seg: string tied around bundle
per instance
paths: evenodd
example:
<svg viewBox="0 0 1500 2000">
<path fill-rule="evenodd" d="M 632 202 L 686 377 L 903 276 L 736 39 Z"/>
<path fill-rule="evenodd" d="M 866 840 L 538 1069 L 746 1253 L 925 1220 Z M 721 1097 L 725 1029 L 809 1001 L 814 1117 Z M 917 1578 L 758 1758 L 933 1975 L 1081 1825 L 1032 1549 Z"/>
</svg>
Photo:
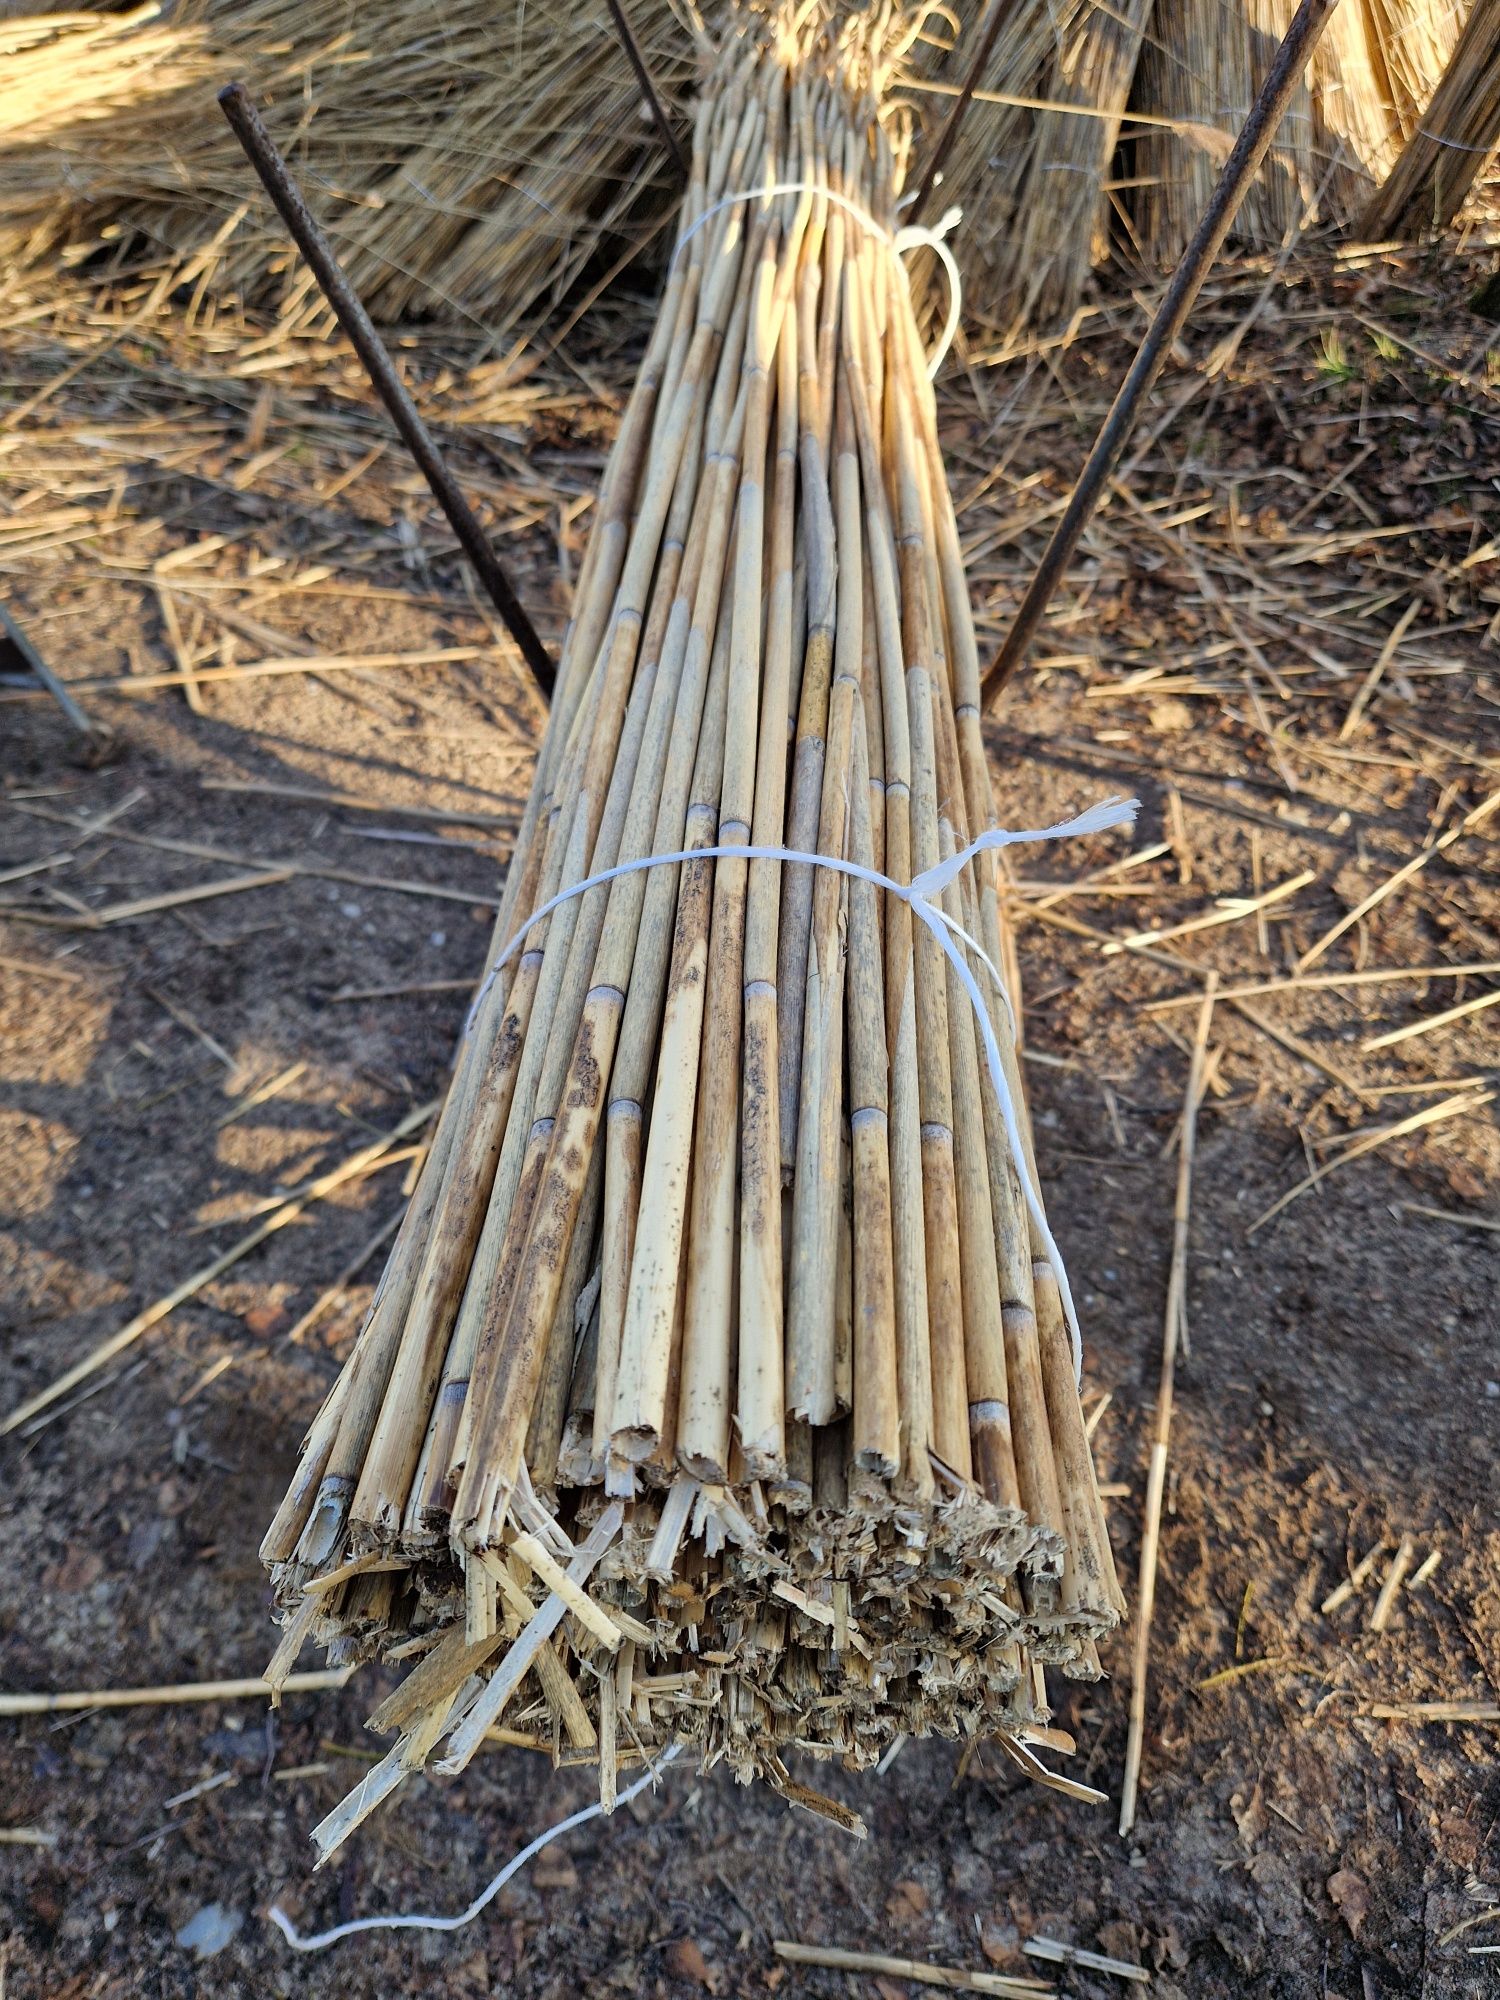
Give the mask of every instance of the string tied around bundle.
<svg viewBox="0 0 1500 2000">
<path fill-rule="evenodd" d="M 572 899 L 629 874 L 711 860 L 770 861 L 822 868 L 865 882 L 906 902 L 934 936 L 970 1001 L 1026 1207 L 1056 1277 L 1072 1349 L 1075 1379 L 1081 1386 L 1083 1366 L 1082 1332 L 1063 1260 L 1033 1181 L 999 1042 L 978 981 L 961 948 L 966 947 L 982 963 L 1008 1011 L 1010 1003 L 1003 976 L 981 945 L 935 900 L 977 856 L 1010 846 L 1084 837 L 1134 822 L 1140 801 L 1117 795 L 1099 801 L 1067 820 L 1042 829 L 988 828 L 959 850 L 903 884 L 877 870 L 845 858 L 809 850 L 754 843 L 718 844 L 636 857 L 590 875 L 557 892 L 528 915 L 494 959 L 471 1004 L 461 1040 L 469 1038 L 493 983 L 536 925 Z"/>
<path fill-rule="evenodd" d="M 880 241 L 885 242 L 899 261 L 911 249 L 929 248 L 943 265 L 948 280 L 949 306 L 943 329 L 926 365 L 929 379 L 934 379 L 956 336 L 962 313 L 962 277 L 955 257 L 945 238 L 962 222 L 962 209 L 951 206 L 934 225 L 906 224 L 893 233 L 858 202 L 814 180 L 788 180 L 731 192 L 712 203 L 678 236 L 669 267 L 670 271 L 694 236 L 718 214 L 734 205 L 792 194 L 810 194 L 840 208 Z"/>
<path fill-rule="evenodd" d="M 267 1914 L 292 1950 L 306 1954 L 322 1951 L 349 1936 L 383 1930 L 404 1929 L 450 1932 L 462 1929 L 480 1915 L 518 1871 L 555 1839 L 607 1812 L 602 1802 L 595 1801 L 550 1826 L 513 1856 L 464 1910 L 452 1915 L 400 1913 L 347 1920 L 319 1933 L 303 1934 L 280 1906 L 272 1903 Z M 681 1754 L 682 1746 L 672 1742 L 648 1766 L 645 1774 L 618 1794 L 614 1808 L 624 1807 L 657 1782 L 663 1772 Z"/>
</svg>

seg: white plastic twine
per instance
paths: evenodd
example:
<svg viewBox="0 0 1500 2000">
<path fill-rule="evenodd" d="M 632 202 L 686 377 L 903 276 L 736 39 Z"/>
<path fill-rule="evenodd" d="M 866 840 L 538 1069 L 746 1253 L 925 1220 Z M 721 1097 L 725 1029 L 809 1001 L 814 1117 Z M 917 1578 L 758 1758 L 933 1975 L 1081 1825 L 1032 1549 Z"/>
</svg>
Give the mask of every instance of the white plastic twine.
<svg viewBox="0 0 1500 2000">
<path fill-rule="evenodd" d="M 988 829 L 959 851 L 905 884 L 843 857 L 771 845 L 716 845 L 638 857 L 593 874 L 558 892 L 529 915 L 494 960 L 471 1005 L 463 1034 L 467 1038 L 493 982 L 536 924 L 571 899 L 626 875 L 660 867 L 727 858 L 807 864 L 864 881 L 906 902 L 931 931 L 958 976 L 971 1003 L 983 1043 L 987 1065 L 1029 1212 L 1056 1276 L 1071 1341 L 1076 1380 L 1081 1384 L 1083 1364 L 1082 1334 L 1065 1268 L 1031 1177 L 999 1045 L 977 981 L 959 946 L 967 945 L 983 963 L 1008 1009 L 1009 999 L 999 970 L 964 929 L 948 916 L 935 899 L 979 854 L 1013 845 L 1082 837 L 1134 822 L 1140 801 L 1116 796 L 1097 803 L 1071 819 L 1044 829 Z"/>
<path fill-rule="evenodd" d="M 960 269 L 944 238 L 962 222 L 962 209 L 951 207 L 934 227 L 908 224 L 893 234 L 859 204 L 828 187 L 799 179 L 733 192 L 712 203 L 679 237 L 670 262 L 673 266 L 689 242 L 713 217 L 733 205 L 790 194 L 811 193 L 840 207 L 874 236 L 887 244 L 898 259 L 911 249 L 930 248 L 942 262 L 949 282 L 949 309 L 941 337 L 928 360 L 928 379 L 934 379 L 958 329 L 962 306 L 962 285 Z"/>
<path fill-rule="evenodd" d="M 458 1931 L 480 1914 L 524 1865 L 553 1840 L 604 1813 L 604 1806 L 598 1800 L 547 1829 L 507 1862 L 468 1907 L 455 1915 L 393 1914 L 346 1921 L 324 1932 L 303 1936 L 279 1905 L 271 1905 L 268 1914 L 293 1950 L 304 1953 L 318 1952 L 354 1934 L 389 1929 L 418 1929 L 442 1932 Z M 643 1776 L 617 1795 L 616 1806 L 624 1806 L 657 1781 L 659 1774 L 681 1753 L 681 1744 L 669 1744 Z"/>
<path fill-rule="evenodd" d="M 1435 133 L 1424 127 L 1417 127 L 1420 136 L 1441 147 L 1461 152 L 1486 156 L 1496 149 L 1492 145 L 1473 145 Z"/>
</svg>

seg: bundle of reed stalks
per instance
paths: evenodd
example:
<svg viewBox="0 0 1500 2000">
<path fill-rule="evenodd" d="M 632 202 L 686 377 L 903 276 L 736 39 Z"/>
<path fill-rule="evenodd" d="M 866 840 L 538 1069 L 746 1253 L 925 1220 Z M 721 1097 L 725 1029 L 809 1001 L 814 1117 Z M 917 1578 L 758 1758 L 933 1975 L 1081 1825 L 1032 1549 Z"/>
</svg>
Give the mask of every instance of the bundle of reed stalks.
<svg viewBox="0 0 1500 2000">
<path fill-rule="evenodd" d="M 1108 256 L 1109 193 L 1122 122 L 1154 0 L 1114 0 L 1082 9 L 1070 33 L 1061 40 L 1045 89 L 1051 106 L 1037 117 L 1029 190 L 1013 239 L 1018 318 L 1048 324 L 1071 313 L 1077 307 L 1094 265 Z"/>
<path fill-rule="evenodd" d="M 944 169 L 940 197 L 961 207 L 964 219 L 965 310 L 1008 327 L 1020 318 L 1025 279 L 1016 251 L 1038 146 L 1038 123 L 1054 105 L 1046 93 L 1058 46 L 1073 33 L 1087 0 L 1061 0 L 1051 9 L 1040 0 L 1024 0 L 1004 10 L 991 52 Z M 959 27 L 949 52 L 913 60 L 912 91 L 932 127 L 940 124 L 969 69 L 976 43 L 985 31 L 994 0 L 967 0 L 957 11 Z M 1039 200 L 1052 200 L 1064 176 L 1054 175 L 1034 192 Z M 1087 106 L 1071 113 L 1079 123 L 1090 123 Z"/>
<path fill-rule="evenodd" d="M 356 1347 L 308 1435 L 299 1469 L 263 1545 L 285 1629 L 273 1682 L 311 1636 L 333 1661 L 416 1662 L 370 1720 L 395 1746 L 314 1835 L 324 1857 L 412 1770 L 460 1771 L 501 1724 L 598 1765 L 606 1803 L 620 1767 L 674 1741 L 813 1804 L 783 1762 L 792 1745 L 866 1767 L 901 1733 L 1017 1732 L 1039 1720 L 1036 1662 L 1088 1679 L 1122 1610 L 1079 1405 L 1076 1319 L 1040 1201 L 1021 1084 L 994 849 L 964 852 L 996 820 L 981 737 L 976 646 L 925 358 L 891 234 L 907 133 L 887 101 L 888 11 L 849 14 L 836 29 L 806 7 L 735 24 L 712 63 L 665 297 L 603 481 L 549 721 L 490 951 L 427 1162 Z M 928 907 L 892 891 L 931 872 Z"/>
<path fill-rule="evenodd" d="M 146 237 L 180 253 L 209 252 L 202 283 L 273 310 L 287 333 L 319 324 L 323 304 L 258 203 L 247 201 L 243 162 L 213 100 L 215 87 L 237 74 L 254 90 L 352 276 L 376 316 L 480 320 L 495 339 L 525 336 L 642 251 L 658 245 L 675 196 L 673 166 L 650 123 L 604 0 L 564 9 L 376 0 L 356 11 L 282 0 L 181 0 L 166 17 L 156 1 L 128 12 L 45 13 L 0 24 L 0 246 L 11 259 L 84 258 L 112 240 Z M 1114 243 L 1161 262 L 1180 254 L 1296 1 L 1022 0 L 1008 7 L 945 173 L 944 196 L 965 210 L 969 312 L 1008 331 L 1066 322 Z M 1277 246 L 1306 219 L 1344 224 L 1359 218 L 1421 126 L 1471 0 L 1353 0 L 1338 11 L 1300 99 L 1291 106 L 1234 233 L 1249 248 Z M 957 89 L 994 0 L 961 0 L 950 50 L 935 49 L 935 15 L 915 10 L 891 30 L 890 66 L 934 127 Z M 691 0 L 633 0 L 631 22 L 662 97 L 678 104 L 696 73 Z M 1432 145 L 1422 154 L 1446 192 L 1405 201 L 1403 229 L 1462 199 L 1480 159 Z M 1454 104 L 1455 146 L 1487 120 Z"/>
<path fill-rule="evenodd" d="M 1064 324 L 1088 298 L 1091 277 L 1117 247 L 1129 261 L 1174 262 L 1185 246 L 1293 14 L 1297 0 L 1127 0 L 1023 0 L 1007 9 L 944 174 L 943 195 L 964 211 L 967 244 L 966 308 L 1009 334 Z M 1278 247 L 1310 222 L 1355 223 L 1416 128 L 1449 58 L 1468 0 L 1373 0 L 1339 9 L 1235 223 L 1234 240 L 1248 248 Z M 939 115 L 964 75 L 992 8 L 969 0 L 948 55 L 914 60 L 908 88 Z"/>
<path fill-rule="evenodd" d="M 480 319 L 496 338 L 527 328 L 569 294 L 604 244 L 615 262 L 654 238 L 671 207 L 670 172 L 603 0 L 565 8 L 376 0 L 356 10 L 295 0 L 181 0 L 171 8 L 38 14 L 0 24 L 0 244 L 9 259 L 84 258 L 109 239 L 143 236 L 182 253 L 215 247 L 208 283 L 274 309 L 291 332 L 318 320 L 325 308 L 261 204 L 248 200 L 244 159 L 215 102 L 215 90 L 236 76 L 249 83 L 372 312 Z M 634 0 L 632 25 L 663 88 L 680 88 L 692 75 L 692 40 L 669 0 Z"/>
<path fill-rule="evenodd" d="M 1384 86 L 1404 139 L 1410 139 L 1425 116 L 1435 88 L 1450 65 L 1466 21 L 1485 10 L 1473 0 L 1364 0 L 1363 12 L 1368 21 L 1372 51 L 1377 55 Z"/>
<path fill-rule="evenodd" d="M 1423 117 L 1409 121 L 1405 150 L 1362 218 L 1362 228 L 1372 238 L 1419 236 L 1442 228 L 1453 219 L 1487 160 L 1500 145 L 1500 7 L 1495 0 L 1476 0 Z"/>
<path fill-rule="evenodd" d="M 1257 181 L 1239 212 L 1232 236 L 1248 249 L 1276 248 L 1308 224 L 1356 225 L 1369 236 L 1368 206 L 1424 117 L 1452 54 L 1469 0 L 1369 0 L 1336 8 L 1301 89 L 1288 108 Z M 1138 183 L 1135 228 L 1142 251 L 1155 262 L 1178 258 L 1201 215 L 1206 196 L 1295 11 L 1296 0 L 1246 0 L 1244 7 L 1224 7 L 1215 0 L 1157 0 L 1130 103 L 1130 115 L 1139 121 L 1132 178 Z"/>
</svg>

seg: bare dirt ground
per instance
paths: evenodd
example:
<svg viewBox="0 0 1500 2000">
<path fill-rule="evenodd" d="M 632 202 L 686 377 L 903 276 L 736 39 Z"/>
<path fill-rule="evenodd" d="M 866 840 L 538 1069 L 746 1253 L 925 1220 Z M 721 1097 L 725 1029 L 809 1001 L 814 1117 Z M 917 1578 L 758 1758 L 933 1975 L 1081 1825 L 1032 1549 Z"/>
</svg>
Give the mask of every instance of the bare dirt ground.
<svg viewBox="0 0 1500 2000">
<path fill-rule="evenodd" d="M 1049 1207 L 1086 1314 L 1090 1403 L 1124 1581 L 1133 1587 L 1187 1055 L 1202 974 L 1271 983 L 1426 846 L 1430 857 L 1315 960 L 1316 974 L 1479 965 L 1477 975 L 1285 989 L 1217 1007 L 1215 1081 L 1203 1111 L 1153 1659 L 1142 1815 L 1136 1828 L 1024 1782 L 992 1752 L 910 1744 L 883 1779 L 817 1773 L 870 1822 L 862 1845 L 718 1774 L 689 1774 L 550 1850 L 465 1933 L 377 1936 L 298 1960 L 265 1919 L 273 1900 L 308 1927 L 371 1911 L 460 1908 L 513 1849 L 590 1794 L 589 1775 L 506 1750 L 447 1787 L 420 1778 L 314 1878 L 307 1831 L 359 1774 L 375 1682 L 291 1697 L 275 1718 L 256 1700 L 0 1721 L 0 1987 L 18 2000 L 210 1995 L 900 1994 L 903 1985 L 781 1965 L 774 1938 L 840 1943 L 976 1969 L 1027 1970 L 1020 1941 L 1044 1933 L 1144 1965 L 1159 1996 L 1476 1996 L 1493 1991 L 1500 1932 L 1500 1596 L 1496 1020 L 1485 1010 L 1379 1050 L 1365 1044 L 1500 984 L 1500 731 L 1500 371 L 1465 297 L 1486 266 L 1343 260 L 1268 288 L 1258 267 L 1221 282 L 1154 400 L 1161 436 L 1145 436 L 990 737 L 1005 813 L 1037 825 L 1114 788 L 1139 792 L 1138 865 L 1047 900 L 1126 852 L 1118 836 L 1032 863 L 1016 890 L 1032 1094 Z M 527 782 L 538 711 L 510 648 L 478 611 L 433 508 L 338 347 L 257 348 L 254 328 L 124 272 L 109 290 L 9 291 L 0 426 L 0 577 L 14 615 L 124 749 L 91 771 L 52 705 L 0 686 L 0 1407 L 16 1407 L 308 1183 L 440 1091 Z M 310 1418 L 367 1305 L 411 1159 L 402 1145 L 213 1280 L 68 1397 L 0 1442 L 0 1681 L 7 1690 L 128 1686 L 257 1673 L 273 1638 L 256 1550 Z M 644 316 L 627 312 L 524 383 L 435 336 L 406 355 L 550 639 Z M 1128 299 L 1056 346 L 954 373 L 946 435 L 986 631 L 998 631 L 1142 320 Z M 1119 1788 L 1130 1642 L 1118 1640 L 1097 1688 L 1052 1687 L 1078 1778 Z M 1378 1705 L 1487 1702 L 1489 1722 L 1438 1723 Z M 1210 917 L 1234 920 L 1112 955 L 1100 940 Z M 176 1935 L 214 1904 L 229 1939 L 204 1958 Z M 1383 1631 L 1370 1620 L 1403 1536 L 1412 1556 Z M 1259 918 L 1219 905 L 1310 875 Z M 202 674 L 196 711 L 181 684 L 120 690 L 187 665 Z M 1063 1969 L 1058 1989 L 1086 2000 L 1120 1983 Z M 1319 1606 L 1372 1549 L 1363 1582 L 1332 1612 Z M 1268 1221 L 1263 1212 L 1321 1165 L 1333 1170 Z M 310 651 L 325 670 L 242 674 Z M 268 791 L 350 793 L 373 811 Z M 214 883 L 201 900 L 130 906 Z"/>
</svg>

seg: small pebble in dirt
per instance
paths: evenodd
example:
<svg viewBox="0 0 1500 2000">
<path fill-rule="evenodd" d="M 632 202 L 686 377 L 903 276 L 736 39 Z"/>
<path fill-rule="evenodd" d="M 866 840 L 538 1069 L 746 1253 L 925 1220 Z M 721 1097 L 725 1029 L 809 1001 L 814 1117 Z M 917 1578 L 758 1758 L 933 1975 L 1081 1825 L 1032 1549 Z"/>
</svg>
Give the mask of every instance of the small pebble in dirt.
<svg viewBox="0 0 1500 2000">
<path fill-rule="evenodd" d="M 340 905 L 341 914 L 350 920 L 359 919 L 362 915 L 362 906 L 353 902 L 348 902 Z"/>
<path fill-rule="evenodd" d="M 228 1945 L 244 1924 L 244 1911 L 226 1909 L 222 1904 L 216 1902 L 203 1906 L 176 1934 L 176 1942 L 181 1948 L 194 1950 L 200 1960 L 214 1956 Z"/>
<path fill-rule="evenodd" d="M 446 933 L 442 930 L 434 930 L 429 937 L 429 943 L 434 948 L 442 948 L 446 942 Z"/>
<path fill-rule="evenodd" d="M 1488 1380 L 1485 1385 L 1485 1395 L 1490 1398 L 1500 1398 L 1500 1381 Z"/>
</svg>

